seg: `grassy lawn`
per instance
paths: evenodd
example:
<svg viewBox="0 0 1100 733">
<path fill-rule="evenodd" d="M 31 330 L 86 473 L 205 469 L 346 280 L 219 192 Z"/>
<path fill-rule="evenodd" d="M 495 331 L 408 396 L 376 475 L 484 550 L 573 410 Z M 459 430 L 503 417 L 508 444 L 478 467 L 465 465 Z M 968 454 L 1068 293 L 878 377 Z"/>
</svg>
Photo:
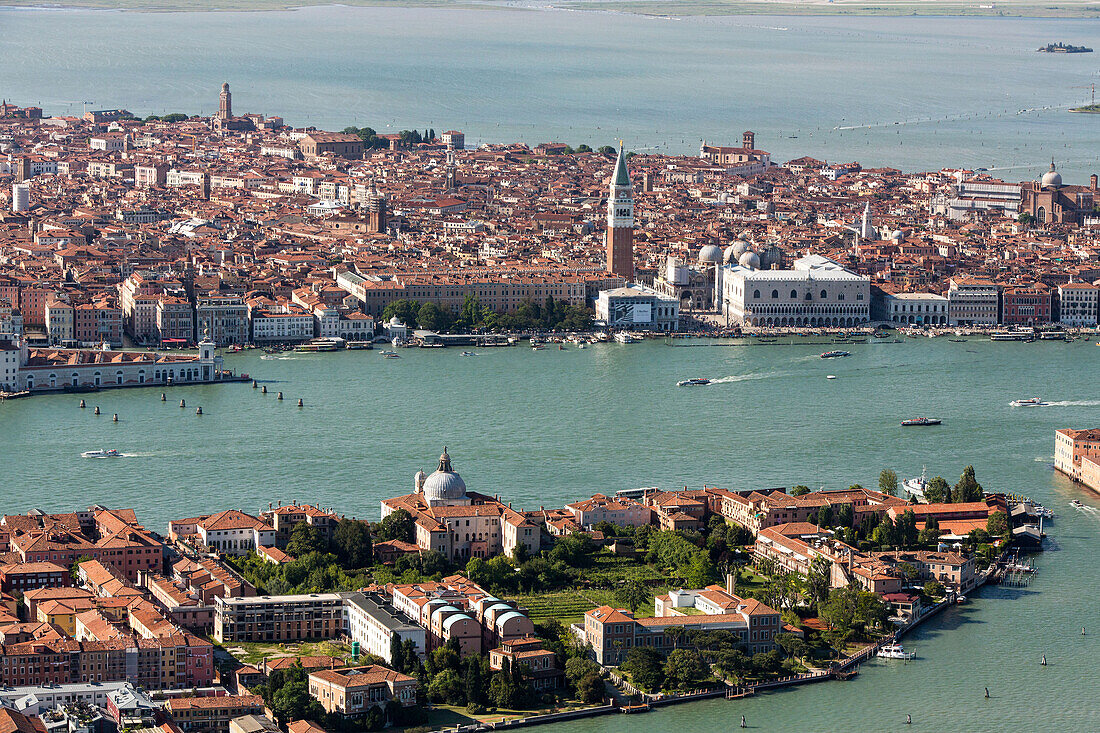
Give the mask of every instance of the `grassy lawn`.
<svg viewBox="0 0 1100 733">
<path fill-rule="evenodd" d="M 350 645 L 332 641 L 293 643 L 263 642 L 234 642 L 224 645 L 217 645 L 241 662 L 246 664 L 255 665 L 267 658 L 295 656 L 320 656 L 351 657 Z"/>
<path fill-rule="evenodd" d="M 577 702 L 565 702 L 555 706 L 545 707 L 523 710 L 498 709 L 475 715 L 470 714 L 464 706 L 454 706 L 442 704 L 433 705 L 432 709 L 428 711 L 428 725 L 434 728 L 447 727 L 472 724 L 478 722 L 499 721 L 503 718 L 509 720 L 554 712 L 559 712 L 584 708 L 591 706 Z"/>
</svg>

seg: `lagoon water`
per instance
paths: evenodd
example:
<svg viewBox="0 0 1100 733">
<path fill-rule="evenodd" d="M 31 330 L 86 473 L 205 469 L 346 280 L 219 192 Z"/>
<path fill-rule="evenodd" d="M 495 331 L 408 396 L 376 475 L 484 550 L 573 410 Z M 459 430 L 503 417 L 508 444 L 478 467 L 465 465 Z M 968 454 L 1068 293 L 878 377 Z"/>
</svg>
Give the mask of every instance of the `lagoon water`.
<svg viewBox="0 0 1100 733">
<path fill-rule="evenodd" d="M 6 512 L 79 507 L 95 502 L 136 508 L 148 526 L 162 530 L 169 519 L 232 506 L 255 511 L 273 501 L 309 500 L 361 517 L 377 518 L 380 498 L 409 490 L 416 469 L 431 471 L 444 443 L 470 489 L 502 495 L 522 507 L 557 506 L 583 495 L 641 486 L 809 487 L 875 486 L 880 469 L 892 466 L 901 477 L 942 474 L 953 484 L 966 464 L 973 464 L 984 487 L 1029 494 L 1057 511 L 1047 552 L 1035 560 L 1040 570 L 1027 589 L 988 588 L 906 640 L 920 658 L 910 663 L 874 661 L 852 682 L 823 684 L 744 701 L 695 703 L 631 719 L 631 726 L 699 733 L 735 728 L 741 714 L 759 731 L 1095 731 L 1100 725 L 1094 670 L 1100 649 L 1100 576 L 1100 500 L 1051 471 L 1054 429 L 1100 425 L 1100 396 L 1095 387 L 1100 351 L 1091 341 L 1023 344 L 939 339 L 852 345 L 849 359 L 820 360 L 823 345 L 675 346 L 657 342 L 534 352 L 526 347 L 487 349 L 464 359 L 457 350 L 401 350 L 402 359 L 384 359 L 376 352 L 227 356 L 228 366 L 256 375 L 269 388 L 266 397 L 246 384 L 171 388 L 164 403 L 157 388 L 84 394 L 90 408 L 80 411 L 76 395 L 41 396 L 0 404 L 0 499 Z M 622 730 L 622 718 L 615 716 L 556 726 L 561 733 Z M 128 457 L 108 460 L 80 459 L 81 450 L 116 447 Z M 918 415 L 941 417 L 942 427 L 900 428 L 899 420 Z M 1008 401 L 1035 394 L 1054 404 L 1040 409 L 1011 408 Z M 677 389 L 677 380 L 708 375 L 715 385 Z M 1086 503 L 1083 511 L 1067 505 L 1075 497 Z"/>
<path fill-rule="evenodd" d="M 125 107 L 141 115 L 178 111 L 209 114 L 216 110 L 219 83 L 231 81 L 236 111 L 282 115 L 291 124 L 338 128 L 369 125 L 385 133 L 407 128 L 462 129 L 468 144 L 515 141 L 611 144 L 622 137 L 629 149 L 695 153 L 701 140 L 739 145 L 743 129 L 756 130 L 758 144 L 781 162 L 800 155 L 912 170 L 937 170 L 943 166 L 985 167 L 1012 181 L 1034 178 L 1055 158 L 1071 183 L 1100 168 L 1100 116 L 1067 113 L 1067 107 L 1086 101 L 1097 74 L 1096 54 L 1039 54 L 1034 49 L 1055 40 L 1097 46 L 1097 24 L 1094 20 L 896 17 L 648 17 L 629 14 L 487 7 L 483 10 L 321 7 L 282 12 L 156 13 L 0 9 L 0 58 L 4 59 L 2 94 L 20 104 L 39 104 L 52 114 L 80 114 L 85 99 L 95 108 Z"/>
</svg>

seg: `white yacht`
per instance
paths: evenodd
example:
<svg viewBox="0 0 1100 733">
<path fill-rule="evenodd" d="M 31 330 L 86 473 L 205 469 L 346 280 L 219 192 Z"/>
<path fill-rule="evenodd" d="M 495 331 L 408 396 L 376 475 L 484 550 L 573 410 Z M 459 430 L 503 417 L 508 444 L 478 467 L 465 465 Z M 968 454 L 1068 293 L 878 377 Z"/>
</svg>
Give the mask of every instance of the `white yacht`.
<svg viewBox="0 0 1100 733">
<path fill-rule="evenodd" d="M 121 457 L 122 455 L 117 449 L 108 449 L 106 450 L 98 450 L 86 451 L 81 454 L 83 458 L 104 458 Z"/>
<path fill-rule="evenodd" d="M 925 498 L 924 491 L 927 486 L 926 468 L 922 468 L 922 473 L 920 477 L 907 479 L 902 482 L 902 489 L 911 499 L 915 499 L 919 502 L 924 502 Z"/>
<path fill-rule="evenodd" d="M 1019 399 L 1011 402 L 1010 405 L 1014 407 L 1034 407 L 1045 406 L 1049 404 L 1036 397 L 1031 398 Z"/>
<path fill-rule="evenodd" d="M 895 659 L 910 660 L 915 658 L 915 654 L 911 652 L 906 652 L 901 643 L 892 643 L 882 646 L 877 653 L 877 657 L 888 659 Z"/>
<path fill-rule="evenodd" d="M 615 341 L 622 344 L 628 344 L 635 343 L 636 339 L 630 334 L 626 332 L 617 332 L 614 336 Z"/>
</svg>

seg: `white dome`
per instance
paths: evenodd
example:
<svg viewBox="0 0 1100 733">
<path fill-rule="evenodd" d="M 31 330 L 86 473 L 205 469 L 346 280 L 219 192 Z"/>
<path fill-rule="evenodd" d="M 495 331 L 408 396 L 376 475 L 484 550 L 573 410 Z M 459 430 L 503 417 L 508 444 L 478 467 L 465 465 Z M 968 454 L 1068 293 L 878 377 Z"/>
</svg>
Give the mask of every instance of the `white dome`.
<svg viewBox="0 0 1100 733">
<path fill-rule="evenodd" d="M 744 267 L 754 269 L 760 269 L 760 257 L 754 252 L 749 251 L 741 254 L 738 260 L 739 264 Z"/>
<path fill-rule="evenodd" d="M 466 498 L 466 487 L 461 477 L 452 469 L 449 456 L 445 448 L 441 456 L 439 469 L 426 478 L 423 485 L 424 499 L 429 502 L 462 499 Z"/>
<path fill-rule="evenodd" d="M 749 244 L 743 240 L 738 240 L 727 247 L 724 253 L 724 261 L 728 263 L 736 263 L 741 255 L 749 250 Z"/>
<path fill-rule="evenodd" d="M 722 260 L 723 252 L 717 245 L 710 244 L 703 247 L 700 251 L 698 257 L 700 263 L 706 264 L 719 262 Z"/>
<path fill-rule="evenodd" d="M 1053 161 L 1047 173 L 1044 174 L 1041 181 L 1041 185 L 1044 187 L 1058 187 L 1062 185 L 1062 177 L 1056 170 Z"/>
<path fill-rule="evenodd" d="M 890 239 L 897 241 L 903 241 L 905 238 L 905 233 L 901 230 L 895 230 L 890 234 Z"/>
</svg>

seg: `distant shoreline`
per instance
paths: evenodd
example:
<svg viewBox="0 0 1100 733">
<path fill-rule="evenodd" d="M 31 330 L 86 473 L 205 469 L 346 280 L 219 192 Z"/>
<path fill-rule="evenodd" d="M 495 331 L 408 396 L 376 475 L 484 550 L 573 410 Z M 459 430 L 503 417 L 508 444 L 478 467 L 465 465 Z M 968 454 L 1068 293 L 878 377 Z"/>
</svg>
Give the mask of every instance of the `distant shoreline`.
<svg viewBox="0 0 1100 733">
<path fill-rule="evenodd" d="M 1033 0 L 1002 5 L 995 2 L 947 0 L 941 3 L 913 2 L 906 0 L 876 4 L 860 1 L 852 2 L 769 0 L 596 0 L 592 2 L 570 0 L 544 5 L 507 4 L 503 1 L 455 0 L 346 0 L 342 2 L 299 0 L 209 0 L 209 4 L 172 0 L 70 0 L 64 3 L 37 2 L 22 0 L 0 0 L 0 10 L 47 11 L 103 11 L 156 13 L 247 12 L 285 12 L 316 8 L 355 8 L 559 11 L 608 13 L 672 20 L 687 17 L 730 17 L 741 16 L 820 17 L 850 16 L 869 17 L 923 17 L 1100 19 L 1100 5 L 1080 2 L 1057 6 L 1045 5 Z"/>
</svg>

